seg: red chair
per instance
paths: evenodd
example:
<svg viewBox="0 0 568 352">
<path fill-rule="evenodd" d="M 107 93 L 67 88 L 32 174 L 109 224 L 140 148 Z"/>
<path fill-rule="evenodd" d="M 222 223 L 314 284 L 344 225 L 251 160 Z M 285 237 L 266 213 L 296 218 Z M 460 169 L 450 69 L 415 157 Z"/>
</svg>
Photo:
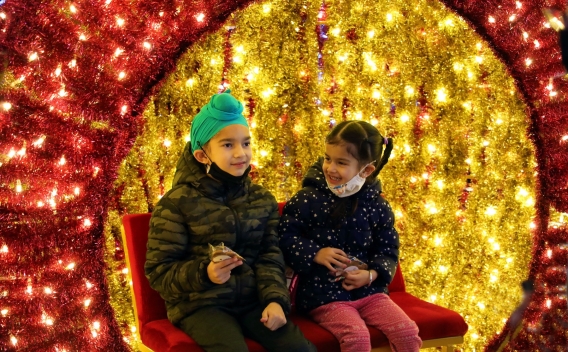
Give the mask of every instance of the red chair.
<svg viewBox="0 0 568 352">
<path fill-rule="evenodd" d="M 158 293 L 151 288 L 144 274 L 144 266 L 146 255 L 146 247 L 151 213 L 126 215 L 122 219 L 123 225 L 123 243 L 128 266 L 132 280 L 131 290 L 137 329 L 139 336 L 139 349 L 144 352 L 191 352 L 204 351 L 190 337 L 169 322 L 166 313 L 165 303 Z M 463 337 L 467 331 L 468 327 L 463 318 L 457 313 L 448 309 L 426 302 L 415 297 L 405 291 L 405 283 L 399 266 L 392 283 L 389 286 L 390 296 L 418 325 L 423 343 L 423 348 L 436 347 L 442 347 L 442 351 L 452 351 L 452 344 L 463 344 Z M 331 333 L 315 323 L 308 317 L 293 312 L 290 317 L 295 324 L 299 326 L 306 338 L 313 342 L 319 351 L 330 352 L 340 352 L 339 343 Z M 373 352 L 391 351 L 387 339 L 383 333 L 376 329 L 369 327 Z M 262 346 L 254 341 L 247 339 L 247 344 L 250 352 L 258 352 L 265 351 Z M 282 211 L 283 204 L 279 204 Z"/>
</svg>

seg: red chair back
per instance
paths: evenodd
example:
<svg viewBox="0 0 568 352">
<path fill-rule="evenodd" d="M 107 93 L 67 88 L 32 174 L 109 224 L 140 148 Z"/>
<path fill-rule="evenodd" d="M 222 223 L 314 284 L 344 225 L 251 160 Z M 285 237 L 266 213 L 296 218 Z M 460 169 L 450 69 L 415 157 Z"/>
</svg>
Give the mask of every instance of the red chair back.
<svg viewBox="0 0 568 352">
<path fill-rule="evenodd" d="M 167 314 L 165 304 L 160 295 L 150 287 L 148 280 L 145 276 L 144 267 L 146 256 L 149 227 L 151 214 L 149 213 L 139 214 L 125 215 L 122 220 L 124 230 L 123 237 L 126 257 L 128 261 L 131 272 L 135 311 L 139 330 L 148 322 L 163 319 L 167 319 Z"/>
</svg>

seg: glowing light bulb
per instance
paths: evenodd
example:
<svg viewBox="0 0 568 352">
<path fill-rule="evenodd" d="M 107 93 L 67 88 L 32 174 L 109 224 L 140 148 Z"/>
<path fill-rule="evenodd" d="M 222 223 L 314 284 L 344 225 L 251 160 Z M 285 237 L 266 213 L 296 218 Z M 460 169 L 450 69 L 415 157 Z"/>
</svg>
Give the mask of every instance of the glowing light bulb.
<svg viewBox="0 0 568 352">
<path fill-rule="evenodd" d="M 481 64 L 483 61 L 483 57 L 479 56 L 477 56 L 476 55 L 475 60 L 478 64 Z"/>
<path fill-rule="evenodd" d="M 66 160 L 64 156 L 62 156 L 58 162 L 59 165 L 62 166 L 66 164 Z"/>
<path fill-rule="evenodd" d="M 370 122 L 373 126 L 377 126 L 379 124 L 379 120 L 375 118 L 372 118 Z M 391 158 L 394 153 L 392 152 L 391 152 Z"/>
<path fill-rule="evenodd" d="M 85 228 L 86 227 L 90 227 L 92 224 L 91 220 L 87 218 L 86 218 L 83 223 L 84 223 Z"/>
<path fill-rule="evenodd" d="M 442 239 L 437 236 L 436 237 L 434 241 L 435 246 L 438 246 L 442 244 Z"/>
<path fill-rule="evenodd" d="M 260 154 L 262 157 L 266 157 L 268 154 L 269 153 L 265 150 L 261 150 L 260 153 Z"/>
<path fill-rule="evenodd" d="M 16 185 L 15 190 L 17 193 L 21 193 L 23 189 L 21 183 L 22 182 L 18 179 L 16 182 Z"/>
<path fill-rule="evenodd" d="M 89 281 L 86 281 L 86 285 L 87 289 L 91 289 L 93 286 Z"/>
<path fill-rule="evenodd" d="M 263 7 L 263 12 L 265 13 L 269 13 L 271 10 L 271 4 L 264 4 Z"/>
<path fill-rule="evenodd" d="M 441 265 L 440 267 L 439 265 L 439 271 L 442 273 L 446 273 L 448 270 L 449 269 L 445 266 Z"/>
<path fill-rule="evenodd" d="M 12 345 L 16 346 L 17 345 L 17 341 L 19 341 L 12 335 L 10 338 L 10 340 L 12 344 Z"/>
<path fill-rule="evenodd" d="M 86 299 L 84 302 L 85 307 L 89 307 L 90 303 L 91 303 L 91 299 Z"/>
<path fill-rule="evenodd" d="M 547 299 L 546 302 L 546 307 L 549 308 L 551 307 L 551 302 L 552 304 L 551 299 Z"/>
<path fill-rule="evenodd" d="M 355 114 L 355 119 L 358 120 L 362 120 L 363 116 L 362 112 L 358 111 Z"/>
<path fill-rule="evenodd" d="M 72 68 L 76 67 L 77 63 L 76 65 L 76 60 L 74 59 L 70 61 L 68 65 L 71 69 Z"/>
<path fill-rule="evenodd" d="M 522 7 L 522 3 L 520 1 L 516 1 L 516 8 L 519 9 Z"/>
<path fill-rule="evenodd" d="M 55 71 L 55 76 L 58 77 L 61 73 L 61 66 L 58 66 Z"/>
<path fill-rule="evenodd" d="M 8 309 L 2 309 L 0 312 L 2 315 L 3 316 L 5 317 L 8 313 Z"/>
<path fill-rule="evenodd" d="M 101 329 L 100 328 L 100 322 L 96 321 L 94 321 L 93 324 L 93 328 L 97 330 Z"/>
<path fill-rule="evenodd" d="M 561 141 L 564 141 L 562 142 L 568 141 L 568 135 L 564 135 L 561 139 Z"/>
<path fill-rule="evenodd" d="M 121 113 L 124 114 L 128 111 L 128 107 L 127 105 L 123 105 L 121 108 Z"/>
<path fill-rule="evenodd" d="M 532 59 L 528 58 L 525 59 L 525 64 L 527 67 L 531 65 L 533 61 Z"/>
<path fill-rule="evenodd" d="M 75 267 L 75 263 L 71 263 L 67 265 L 66 269 L 69 270 L 73 270 Z"/>
<path fill-rule="evenodd" d="M 148 42 L 143 42 L 143 47 L 148 50 L 152 48 L 152 45 Z"/>
<path fill-rule="evenodd" d="M 125 24 L 125 20 L 119 17 L 117 17 L 116 22 L 119 27 L 121 27 Z"/>
<path fill-rule="evenodd" d="M 516 19 L 516 15 L 514 14 L 513 14 L 509 17 L 509 21 L 512 22 Z"/>
<path fill-rule="evenodd" d="M 114 56 L 117 57 L 121 55 L 124 51 L 123 49 L 119 48 L 117 48 L 114 53 Z"/>
<path fill-rule="evenodd" d="M 493 24 L 494 23 L 496 22 L 495 18 L 493 16 L 489 16 L 488 18 L 488 22 Z"/>
<path fill-rule="evenodd" d="M 436 95 L 436 99 L 440 102 L 446 102 L 447 98 L 447 94 L 444 88 L 441 88 L 437 90 Z"/>
<path fill-rule="evenodd" d="M 134 333 L 137 331 L 136 325 L 135 327 L 133 324 L 130 328 L 131 332 Z"/>
<path fill-rule="evenodd" d="M 372 94 L 372 98 L 375 99 L 380 99 L 381 97 L 381 95 L 379 91 L 377 90 L 373 90 Z"/>
<path fill-rule="evenodd" d="M 6 14 L 4 12 L 0 12 L 0 18 L 5 19 L 6 19 Z"/>
<path fill-rule="evenodd" d="M 486 309 L 485 308 L 485 304 L 482 302 L 478 302 L 477 306 L 482 310 Z"/>
<path fill-rule="evenodd" d="M 195 16 L 195 17 L 198 22 L 203 22 L 205 17 L 206 16 L 202 13 L 200 13 Z"/>
<path fill-rule="evenodd" d="M 547 252 L 547 254 L 546 254 L 549 259 L 552 258 L 552 253 L 553 253 L 552 249 L 548 249 Z"/>
<path fill-rule="evenodd" d="M 169 139 L 165 139 L 163 143 L 163 145 L 167 148 L 169 148 L 170 147 L 172 143 Z"/>
<path fill-rule="evenodd" d="M 436 183 L 439 189 L 443 189 L 444 187 L 444 181 L 442 180 L 437 180 Z"/>
<path fill-rule="evenodd" d="M 81 41 L 85 41 L 87 39 L 85 35 L 86 34 L 80 34 L 79 36 L 79 40 Z"/>
<path fill-rule="evenodd" d="M 58 91 L 58 95 L 61 97 L 64 97 L 68 95 L 66 94 L 68 94 L 64 88 L 61 88 L 59 92 Z"/>
<path fill-rule="evenodd" d="M 369 30 L 367 34 L 368 38 L 373 38 L 375 35 L 375 31 L 373 30 Z"/>
<path fill-rule="evenodd" d="M 523 32 L 522 37 L 523 35 L 523 39 L 526 39 L 524 40 L 528 39 L 529 35 L 527 32 Z"/>
<path fill-rule="evenodd" d="M 123 268 L 121 272 L 123 272 L 121 273 L 125 275 L 128 274 L 129 271 L 128 268 Z"/>
<path fill-rule="evenodd" d="M 482 145 L 485 147 L 489 146 L 490 142 L 488 141 L 483 141 Z"/>
<path fill-rule="evenodd" d="M 534 44 L 535 48 L 539 48 L 540 46 L 540 44 L 538 40 L 534 40 Z"/>
<path fill-rule="evenodd" d="M 11 103 L 7 102 L 3 102 L 2 105 L 3 109 L 6 111 L 10 110 L 12 106 Z"/>
<path fill-rule="evenodd" d="M 42 201 L 38 201 L 37 204 L 38 207 L 43 207 L 44 206 L 44 202 Z"/>
<path fill-rule="evenodd" d="M 391 13 L 387 13 L 386 18 L 387 22 L 389 22 L 393 20 L 393 15 Z"/>
<path fill-rule="evenodd" d="M 269 88 L 265 90 L 262 93 L 262 94 L 264 98 L 269 98 L 273 93 L 274 95 L 274 93 L 273 89 Z"/>
<path fill-rule="evenodd" d="M 35 52 L 29 54 L 28 58 L 30 62 L 33 61 L 37 60 L 38 58 L 38 54 Z"/>
<path fill-rule="evenodd" d="M 0 248 L 0 252 L 3 253 L 8 253 L 8 246 L 6 245 L 4 245 Z"/>
<path fill-rule="evenodd" d="M 48 287 L 45 287 L 44 289 L 44 293 L 47 294 L 48 294 L 48 295 L 53 293 L 52 289 Z"/>
<path fill-rule="evenodd" d="M 121 71 L 118 76 L 118 79 L 121 80 L 125 78 L 126 74 L 125 72 Z"/>
<path fill-rule="evenodd" d="M 431 295 L 430 298 L 430 300 L 432 303 L 436 301 L 437 297 L 436 295 Z"/>
<path fill-rule="evenodd" d="M 490 206 L 486 209 L 485 214 L 489 216 L 494 216 L 497 212 L 497 211 L 494 206 Z"/>
<path fill-rule="evenodd" d="M 331 31 L 333 35 L 337 37 L 340 34 L 341 30 L 339 27 L 336 27 L 331 30 Z"/>
</svg>

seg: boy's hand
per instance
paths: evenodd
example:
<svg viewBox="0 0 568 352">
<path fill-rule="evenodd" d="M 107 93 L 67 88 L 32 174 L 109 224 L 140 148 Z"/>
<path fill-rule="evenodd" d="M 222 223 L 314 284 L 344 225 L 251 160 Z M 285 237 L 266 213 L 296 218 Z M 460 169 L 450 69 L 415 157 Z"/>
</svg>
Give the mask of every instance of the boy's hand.
<svg viewBox="0 0 568 352">
<path fill-rule="evenodd" d="M 368 270 L 356 270 L 345 273 L 345 278 L 342 283 L 342 287 L 348 291 L 362 287 L 369 284 L 370 276 Z M 376 272 L 373 272 L 373 278 L 376 278 Z"/>
<path fill-rule="evenodd" d="M 319 250 L 314 258 L 314 262 L 318 264 L 323 265 L 328 268 L 332 272 L 336 272 L 332 265 L 332 264 L 338 267 L 345 268 L 350 261 L 346 254 L 340 249 L 330 247 L 326 247 Z"/>
<path fill-rule="evenodd" d="M 217 263 L 210 262 L 207 268 L 207 273 L 209 278 L 213 283 L 218 284 L 222 284 L 228 281 L 230 277 L 232 269 L 238 266 L 243 264 L 243 262 L 235 257 L 233 258 L 227 259 Z"/>
<path fill-rule="evenodd" d="M 280 304 L 274 302 L 270 302 L 267 306 L 262 313 L 262 316 L 260 320 L 266 327 L 272 331 L 274 331 L 285 325 L 287 321 L 284 313 Z"/>
</svg>

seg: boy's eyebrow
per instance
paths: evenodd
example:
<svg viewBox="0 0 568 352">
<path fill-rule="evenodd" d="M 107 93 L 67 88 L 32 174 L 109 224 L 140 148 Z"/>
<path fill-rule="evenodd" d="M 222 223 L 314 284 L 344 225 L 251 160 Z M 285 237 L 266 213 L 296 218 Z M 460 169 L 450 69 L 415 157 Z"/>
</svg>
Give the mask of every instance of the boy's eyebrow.
<svg viewBox="0 0 568 352">
<path fill-rule="evenodd" d="M 231 143 L 235 141 L 237 139 L 235 138 L 225 138 L 217 141 L 219 142 L 217 143 L 224 143 L 231 142 Z M 246 141 L 251 140 L 251 136 L 250 136 L 243 138 L 243 141 Z"/>
</svg>

